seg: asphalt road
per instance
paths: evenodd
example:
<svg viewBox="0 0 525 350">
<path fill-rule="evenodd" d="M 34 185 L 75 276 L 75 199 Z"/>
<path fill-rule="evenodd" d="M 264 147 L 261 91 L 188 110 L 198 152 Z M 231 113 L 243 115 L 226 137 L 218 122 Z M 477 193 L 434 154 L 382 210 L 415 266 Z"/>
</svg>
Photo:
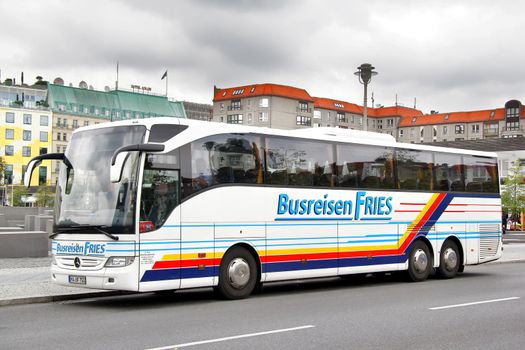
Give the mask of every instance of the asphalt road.
<svg viewBox="0 0 525 350">
<path fill-rule="evenodd" d="M 200 349 L 353 349 L 398 349 L 415 348 L 438 349 L 521 349 L 525 343 L 525 263 L 506 263 L 467 267 L 465 273 L 452 280 L 431 279 L 422 283 L 410 283 L 400 280 L 397 276 L 369 277 L 363 282 L 351 282 L 336 278 L 274 284 L 267 285 L 262 293 L 241 301 L 218 301 L 209 289 L 180 291 L 168 297 L 148 294 L 93 299 L 56 303 L 0 307 L 0 349 L 146 349 L 158 347 Z"/>
<path fill-rule="evenodd" d="M 503 243 L 506 244 L 521 243 L 525 243 L 525 232 L 521 231 L 507 231 L 503 236 Z"/>
</svg>

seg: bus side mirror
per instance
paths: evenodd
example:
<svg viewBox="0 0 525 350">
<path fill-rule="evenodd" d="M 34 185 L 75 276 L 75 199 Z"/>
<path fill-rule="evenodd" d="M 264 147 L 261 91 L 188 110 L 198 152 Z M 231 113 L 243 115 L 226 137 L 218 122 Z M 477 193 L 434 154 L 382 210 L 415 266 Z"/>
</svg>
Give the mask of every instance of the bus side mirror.
<svg viewBox="0 0 525 350">
<path fill-rule="evenodd" d="M 122 175 L 124 164 L 129 155 L 129 152 L 124 152 L 117 154 L 115 158 L 115 162 L 111 164 L 110 169 L 110 180 L 112 183 L 116 183 L 120 182 Z"/>
<path fill-rule="evenodd" d="M 25 187 L 29 187 L 30 186 L 32 174 L 35 169 L 42 161 L 43 160 L 37 159 L 33 159 L 28 163 L 24 177 L 24 185 Z"/>
<path fill-rule="evenodd" d="M 112 183 L 116 183 L 120 182 L 125 161 L 129 155 L 129 152 L 135 151 L 151 153 L 161 152 L 164 151 L 165 147 L 163 144 L 136 144 L 134 145 L 124 146 L 120 148 L 115 151 L 112 157 L 110 171 L 110 180 Z"/>
</svg>

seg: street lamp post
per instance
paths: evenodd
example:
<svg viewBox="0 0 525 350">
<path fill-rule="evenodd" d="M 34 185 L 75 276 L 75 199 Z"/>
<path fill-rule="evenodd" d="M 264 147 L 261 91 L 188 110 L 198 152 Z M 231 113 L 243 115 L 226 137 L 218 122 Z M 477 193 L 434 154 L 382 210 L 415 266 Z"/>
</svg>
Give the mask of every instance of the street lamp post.
<svg viewBox="0 0 525 350">
<path fill-rule="evenodd" d="M 353 74 L 358 75 L 360 83 L 364 85 L 364 102 L 363 123 L 363 130 L 367 131 L 367 87 L 371 80 L 372 76 L 379 74 L 375 70 L 374 72 L 375 67 L 368 63 L 364 63 L 360 65 L 362 66 L 357 67 L 358 71 Z"/>
</svg>

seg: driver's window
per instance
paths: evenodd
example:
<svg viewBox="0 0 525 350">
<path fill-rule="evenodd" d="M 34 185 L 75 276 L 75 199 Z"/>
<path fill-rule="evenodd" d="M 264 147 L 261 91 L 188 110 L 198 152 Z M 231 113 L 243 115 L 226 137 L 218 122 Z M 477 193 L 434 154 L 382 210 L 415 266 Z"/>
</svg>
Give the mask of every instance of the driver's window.
<svg viewBox="0 0 525 350">
<path fill-rule="evenodd" d="M 141 200 L 140 219 L 140 232 L 146 232 L 155 230 L 163 225 L 173 210 L 179 203 L 180 194 L 179 171 L 170 169 L 154 169 L 146 165 L 144 171 Z"/>
</svg>

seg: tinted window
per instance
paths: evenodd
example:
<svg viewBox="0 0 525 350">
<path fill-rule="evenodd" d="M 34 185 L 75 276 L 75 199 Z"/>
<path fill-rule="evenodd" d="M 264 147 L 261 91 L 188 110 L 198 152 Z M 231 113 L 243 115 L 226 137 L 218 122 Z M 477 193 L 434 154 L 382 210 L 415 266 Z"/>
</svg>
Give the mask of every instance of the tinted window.
<svg viewBox="0 0 525 350">
<path fill-rule="evenodd" d="M 263 183 L 263 172 L 261 138 L 253 135 L 233 134 L 225 134 L 212 136 L 201 139 L 183 147 L 181 151 L 183 184 L 185 197 L 200 190 L 217 184 L 232 183 L 246 183 L 250 184 Z"/>
<path fill-rule="evenodd" d="M 331 144 L 327 143 L 291 139 L 275 137 L 268 137 L 266 140 L 266 159 L 267 171 L 266 182 L 270 184 L 280 185 L 301 186 L 316 186 L 329 187 L 334 186 L 336 181 L 333 154 L 333 148 Z"/>
<path fill-rule="evenodd" d="M 419 151 L 398 149 L 396 153 L 398 183 L 400 189 L 429 191 L 429 190 L 433 189 L 433 168 L 432 153 Z"/>
<path fill-rule="evenodd" d="M 435 165 L 436 183 L 435 190 L 440 191 L 465 191 L 463 166 L 461 156 L 459 155 L 440 153 L 435 153 L 434 161 Z"/>
<path fill-rule="evenodd" d="M 339 181 L 339 187 L 369 188 L 390 189 L 394 188 L 393 150 L 385 147 L 357 145 L 337 145 L 337 174 Z"/>
<path fill-rule="evenodd" d="M 184 125 L 162 124 L 157 124 L 152 126 L 149 137 L 149 142 L 160 142 L 158 143 L 164 142 L 188 128 L 188 126 Z"/>
<path fill-rule="evenodd" d="M 495 159 L 472 156 L 463 156 L 463 160 L 465 171 L 465 186 L 467 192 L 482 192 L 495 193 L 499 191 L 498 186 L 497 164 Z"/>
</svg>

